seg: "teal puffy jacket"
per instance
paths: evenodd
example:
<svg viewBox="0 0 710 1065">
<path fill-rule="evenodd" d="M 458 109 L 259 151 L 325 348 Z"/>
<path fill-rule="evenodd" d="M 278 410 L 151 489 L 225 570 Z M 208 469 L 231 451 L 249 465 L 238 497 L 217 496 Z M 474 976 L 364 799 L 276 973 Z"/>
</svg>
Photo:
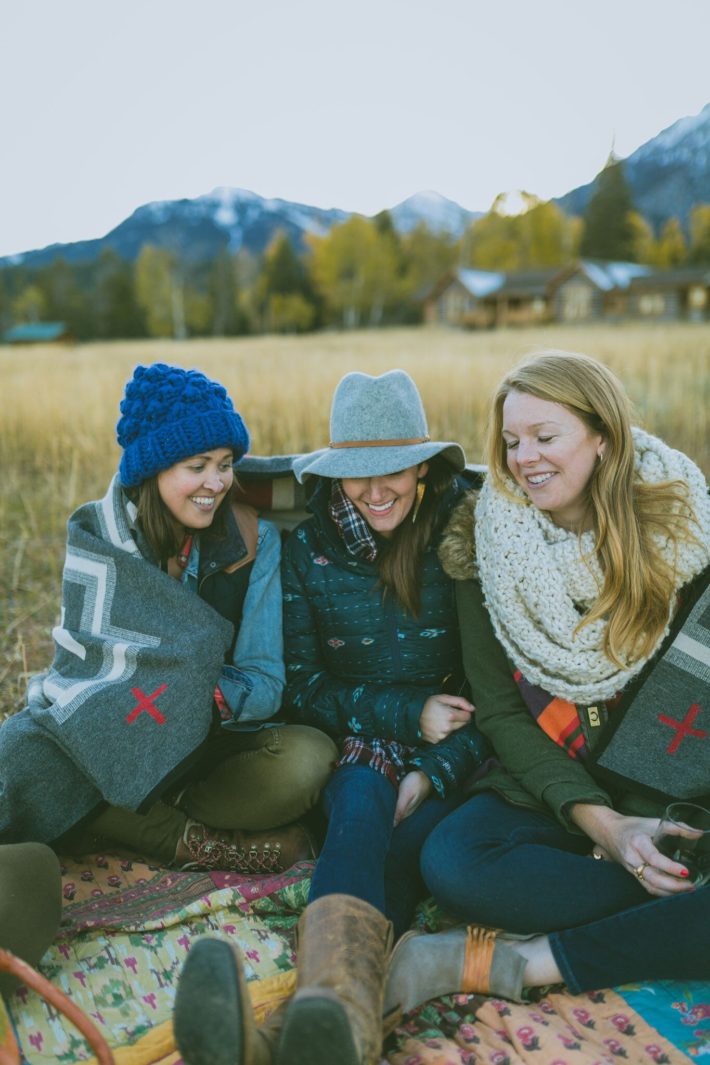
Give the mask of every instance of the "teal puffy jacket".
<svg viewBox="0 0 710 1065">
<path fill-rule="evenodd" d="M 436 532 L 424 556 L 420 615 L 413 618 L 390 593 L 383 598 L 375 564 L 353 558 L 346 549 L 328 513 L 330 482 L 320 478 L 308 504 L 313 516 L 292 531 L 283 551 L 282 568 L 286 677 L 285 703 L 291 719 L 318 727 L 338 740 L 350 734 L 393 741 L 418 748 L 407 766 L 423 771 L 443 797 L 477 769 L 489 752 L 485 741 L 473 721 L 436 745 L 424 742 L 418 724 L 426 698 L 444 692 L 461 693 L 463 678 L 453 581 L 444 574 L 436 552 L 439 536 L 454 505 L 470 485 L 460 476 L 441 500 Z"/>
</svg>

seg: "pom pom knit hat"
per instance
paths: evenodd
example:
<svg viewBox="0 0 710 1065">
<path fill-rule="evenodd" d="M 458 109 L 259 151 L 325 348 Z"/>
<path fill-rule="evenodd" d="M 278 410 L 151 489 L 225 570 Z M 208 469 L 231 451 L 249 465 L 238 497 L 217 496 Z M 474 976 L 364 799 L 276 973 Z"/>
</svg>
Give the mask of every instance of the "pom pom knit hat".
<svg viewBox="0 0 710 1065">
<path fill-rule="evenodd" d="M 138 366 L 126 386 L 125 395 L 120 405 L 121 416 L 117 425 L 117 441 L 124 450 L 119 467 L 119 476 L 123 487 L 130 488 L 191 455 L 218 448 L 233 448 L 235 463 L 248 451 L 249 435 L 243 420 L 235 409 L 224 387 L 200 372 L 157 363 L 150 366 Z"/>
<path fill-rule="evenodd" d="M 465 455 L 459 444 L 453 442 L 431 441 L 423 405 L 414 380 L 405 371 L 397 369 L 375 377 L 359 372 L 348 373 L 339 383 L 333 397 L 330 422 L 330 446 L 301 457 L 294 462 L 294 472 L 300 483 L 308 476 L 318 475 L 331 478 L 364 478 L 389 474 L 423 462 L 439 454 L 458 472 L 465 467 Z"/>
</svg>

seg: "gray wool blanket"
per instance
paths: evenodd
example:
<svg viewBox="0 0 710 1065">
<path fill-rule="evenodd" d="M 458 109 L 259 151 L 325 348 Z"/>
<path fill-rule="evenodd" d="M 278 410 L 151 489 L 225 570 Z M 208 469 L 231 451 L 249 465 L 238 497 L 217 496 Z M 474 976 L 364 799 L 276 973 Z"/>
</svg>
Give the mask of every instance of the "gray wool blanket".
<svg viewBox="0 0 710 1065">
<path fill-rule="evenodd" d="M 612 784 L 627 785 L 630 780 L 641 790 L 657 798 L 687 800 L 710 795 L 710 571 L 706 570 L 693 583 L 699 593 L 676 619 L 662 651 L 631 684 L 612 714 L 592 760 Z"/>
<path fill-rule="evenodd" d="M 190 590 L 163 572 L 142 554 L 131 532 L 136 513 L 115 477 L 102 500 L 85 504 L 70 517 L 62 587 L 61 620 L 53 632 L 56 653 L 50 670 L 30 680 L 26 707 L 0 727 L 0 841 L 51 840 L 62 834 L 103 800 L 135 811 L 151 803 L 162 783 L 184 763 L 207 736 L 211 722 L 213 694 L 233 632 L 232 625 Z"/>
</svg>

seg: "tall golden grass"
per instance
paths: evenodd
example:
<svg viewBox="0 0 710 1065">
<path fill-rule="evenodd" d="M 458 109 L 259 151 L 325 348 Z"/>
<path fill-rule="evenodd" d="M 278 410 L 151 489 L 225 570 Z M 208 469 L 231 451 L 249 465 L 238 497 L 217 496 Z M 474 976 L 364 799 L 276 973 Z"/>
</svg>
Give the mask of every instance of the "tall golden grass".
<svg viewBox="0 0 710 1065">
<path fill-rule="evenodd" d="M 330 396 L 341 375 L 355 369 L 376 374 L 398 366 L 411 372 L 424 398 L 433 438 L 460 440 L 471 462 L 480 462 L 488 399 L 505 370 L 531 351 L 544 346 L 583 351 L 607 363 L 624 381 L 638 413 L 638 422 L 696 460 L 710 474 L 708 423 L 710 325 L 558 327 L 532 330 L 468 333 L 417 328 L 293 337 L 95 343 L 72 347 L 0 348 L 0 543 L 5 563 L 0 568 L 0 717 L 19 706 L 28 675 L 48 664 L 51 656 L 50 631 L 58 612 L 65 521 L 69 513 L 82 502 L 103 493 L 120 455 L 113 434 L 124 385 L 136 364 L 160 361 L 198 368 L 224 383 L 248 423 L 255 455 L 311 450 L 327 443 Z"/>
</svg>

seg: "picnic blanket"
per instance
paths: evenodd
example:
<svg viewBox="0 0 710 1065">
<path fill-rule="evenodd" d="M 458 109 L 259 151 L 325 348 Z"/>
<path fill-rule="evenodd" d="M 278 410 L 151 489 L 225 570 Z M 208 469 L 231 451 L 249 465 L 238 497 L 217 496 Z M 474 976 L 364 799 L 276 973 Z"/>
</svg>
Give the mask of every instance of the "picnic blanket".
<svg viewBox="0 0 710 1065">
<path fill-rule="evenodd" d="M 242 948 L 256 1012 L 261 1019 L 293 990 L 295 956 L 293 950 L 295 924 L 307 898 L 312 863 L 303 862 L 284 874 L 252 879 L 229 873 L 175 872 L 131 858 L 96 855 L 84 860 L 65 860 L 63 874 L 64 916 L 58 937 L 41 962 L 41 971 L 91 1015 L 115 1051 L 118 1065 L 181 1065 L 172 1034 L 171 1015 L 179 973 L 192 942 L 204 934 L 230 938 Z M 385 1043 L 383 1061 L 391 1065 L 624 1065 L 671 1065 L 710 1057 L 710 979 L 705 982 L 632 985 L 573 997 L 558 988 L 523 1006 L 480 996 L 455 995 L 430 1003 L 408 1015 Z M 8 1000 L 8 1010 L 25 1058 L 32 1065 L 71 1064 L 93 1060 L 79 1035 L 38 996 L 22 986 Z M 417 923 L 430 931 L 440 927 L 446 918 L 430 903 L 418 910 Z"/>
</svg>

